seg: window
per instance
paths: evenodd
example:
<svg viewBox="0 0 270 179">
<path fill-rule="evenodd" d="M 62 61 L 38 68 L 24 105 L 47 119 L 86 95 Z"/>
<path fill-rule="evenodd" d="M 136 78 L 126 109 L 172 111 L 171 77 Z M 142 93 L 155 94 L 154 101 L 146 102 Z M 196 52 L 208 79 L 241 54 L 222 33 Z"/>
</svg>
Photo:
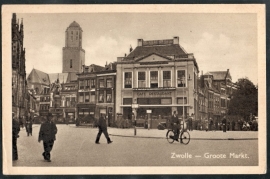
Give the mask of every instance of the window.
<svg viewBox="0 0 270 179">
<path fill-rule="evenodd" d="M 67 97 L 66 100 L 66 107 L 70 107 L 70 104 L 71 102 L 69 97 Z"/>
<path fill-rule="evenodd" d="M 171 87 L 171 71 L 163 71 L 163 87 Z"/>
<path fill-rule="evenodd" d="M 73 41 L 73 36 L 71 36 L 71 40 Z"/>
<path fill-rule="evenodd" d="M 99 102 L 104 102 L 104 91 L 100 90 L 102 91 L 99 91 Z"/>
<path fill-rule="evenodd" d="M 170 98 L 165 99 L 167 98 L 163 99 L 161 99 L 161 104 L 172 104 L 172 99 Z"/>
<path fill-rule="evenodd" d="M 84 93 L 79 93 L 79 102 L 84 102 Z"/>
<path fill-rule="evenodd" d="M 221 107 L 226 107 L 226 104 L 225 99 L 221 99 Z"/>
<path fill-rule="evenodd" d="M 70 68 L 72 68 L 72 59 L 70 59 Z"/>
<path fill-rule="evenodd" d="M 145 76 L 145 72 L 138 72 L 138 87 L 141 88 L 145 88 L 146 86 Z"/>
<path fill-rule="evenodd" d="M 88 92 L 86 93 L 85 94 L 85 102 L 89 102 L 90 101 L 90 97 Z"/>
<path fill-rule="evenodd" d="M 125 105 L 132 104 L 132 98 L 123 98 L 123 104 Z"/>
<path fill-rule="evenodd" d="M 106 93 L 107 97 L 106 95 L 106 101 L 108 102 L 112 102 L 112 94 L 111 90 L 107 90 L 107 95 Z"/>
<path fill-rule="evenodd" d="M 177 98 L 177 104 L 183 104 L 187 104 L 187 99 L 188 98 L 184 97 L 184 103 L 183 102 L 183 98 Z"/>
<path fill-rule="evenodd" d="M 104 88 L 105 86 L 104 85 L 104 81 L 105 80 L 101 79 L 99 81 L 99 88 Z"/>
<path fill-rule="evenodd" d="M 91 102 L 95 102 L 95 92 L 91 92 L 90 100 Z"/>
<path fill-rule="evenodd" d="M 125 72 L 124 77 L 124 88 L 132 88 L 132 72 Z"/>
<path fill-rule="evenodd" d="M 81 80 L 79 82 L 79 89 L 84 89 L 84 82 L 85 81 Z"/>
<path fill-rule="evenodd" d="M 107 88 L 112 88 L 112 79 L 107 79 L 107 83 L 106 81 L 107 85 Z"/>
<path fill-rule="evenodd" d="M 91 88 L 95 88 L 95 79 L 91 79 Z"/>
<path fill-rule="evenodd" d="M 89 89 L 90 87 L 90 80 L 86 80 L 86 89 Z"/>
<path fill-rule="evenodd" d="M 186 87 L 186 83 L 185 70 L 178 70 L 177 73 L 177 87 Z"/>
<path fill-rule="evenodd" d="M 158 71 L 151 71 L 150 74 L 150 88 L 158 88 Z"/>
</svg>

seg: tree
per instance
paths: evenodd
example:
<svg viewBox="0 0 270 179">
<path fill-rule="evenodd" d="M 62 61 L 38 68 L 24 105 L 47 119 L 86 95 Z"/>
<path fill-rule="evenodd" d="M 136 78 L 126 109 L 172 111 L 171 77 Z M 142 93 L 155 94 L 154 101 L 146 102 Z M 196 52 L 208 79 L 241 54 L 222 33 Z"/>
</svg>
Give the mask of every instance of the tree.
<svg viewBox="0 0 270 179">
<path fill-rule="evenodd" d="M 231 99 L 230 104 L 228 107 L 228 114 L 231 115 L 238 115 L 244 117 L 245 120 L 249 119 L 250 113 L 257 116 L 258 114 L 258 88 L 247 78 L 241 78 L 235 83 L 238 85 L 239 89 L 233 92 Z"/>
</svg>

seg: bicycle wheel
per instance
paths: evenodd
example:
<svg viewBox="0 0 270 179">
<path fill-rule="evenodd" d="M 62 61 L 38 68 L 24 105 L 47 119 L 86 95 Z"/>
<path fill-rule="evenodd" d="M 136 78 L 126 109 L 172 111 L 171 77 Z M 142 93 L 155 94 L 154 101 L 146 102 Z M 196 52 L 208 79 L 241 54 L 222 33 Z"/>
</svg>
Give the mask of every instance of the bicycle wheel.
<svg viewBox="0 0 270 179">
<path fill-rule="evenodd" d="M 190 142 L 190 136 L 189 132 L 185 131 L 181 133 L 180 138 L 180 142 L 181 142 L 186 145 Z"/>
<path fill-rule="evenodd" d="M 169 143 L 173 143 L 174 141 L 174 132 L 172 130 L 168 130 L 167 134 L 166 135 L 167 140 Z"/>
</svg>

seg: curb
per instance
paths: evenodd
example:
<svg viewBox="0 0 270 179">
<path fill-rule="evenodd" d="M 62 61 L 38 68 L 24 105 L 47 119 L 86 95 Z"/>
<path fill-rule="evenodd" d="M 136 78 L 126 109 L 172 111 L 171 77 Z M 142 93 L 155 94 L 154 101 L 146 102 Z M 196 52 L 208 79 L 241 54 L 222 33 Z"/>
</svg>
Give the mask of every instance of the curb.
<svg viewBox="0 0 270 179">
<path fill-rule="evenodd" d="M 190 140 L 258 140 L 258 138 L 190 138 Z M 110 136 L 123 137 L 138 138 L 147 138 L 162 139 L 166 139 L 166 137 L 158 137 L 142 136 L 129 136 L 121 135 L 113 134 L 109 134 Z"/>
</svg>

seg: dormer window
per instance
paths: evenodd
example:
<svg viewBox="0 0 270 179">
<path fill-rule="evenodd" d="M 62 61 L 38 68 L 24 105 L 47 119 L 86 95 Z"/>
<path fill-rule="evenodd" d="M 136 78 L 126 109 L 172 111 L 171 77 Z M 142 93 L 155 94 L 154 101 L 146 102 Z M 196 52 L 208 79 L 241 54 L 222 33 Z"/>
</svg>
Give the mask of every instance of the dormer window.
<svg viewBox="0 0 270 179">
<path fill-rule="evenodd" d="M 70 68 L 72 68 L 72 59 L 70 59 Z"/>
</svg>

